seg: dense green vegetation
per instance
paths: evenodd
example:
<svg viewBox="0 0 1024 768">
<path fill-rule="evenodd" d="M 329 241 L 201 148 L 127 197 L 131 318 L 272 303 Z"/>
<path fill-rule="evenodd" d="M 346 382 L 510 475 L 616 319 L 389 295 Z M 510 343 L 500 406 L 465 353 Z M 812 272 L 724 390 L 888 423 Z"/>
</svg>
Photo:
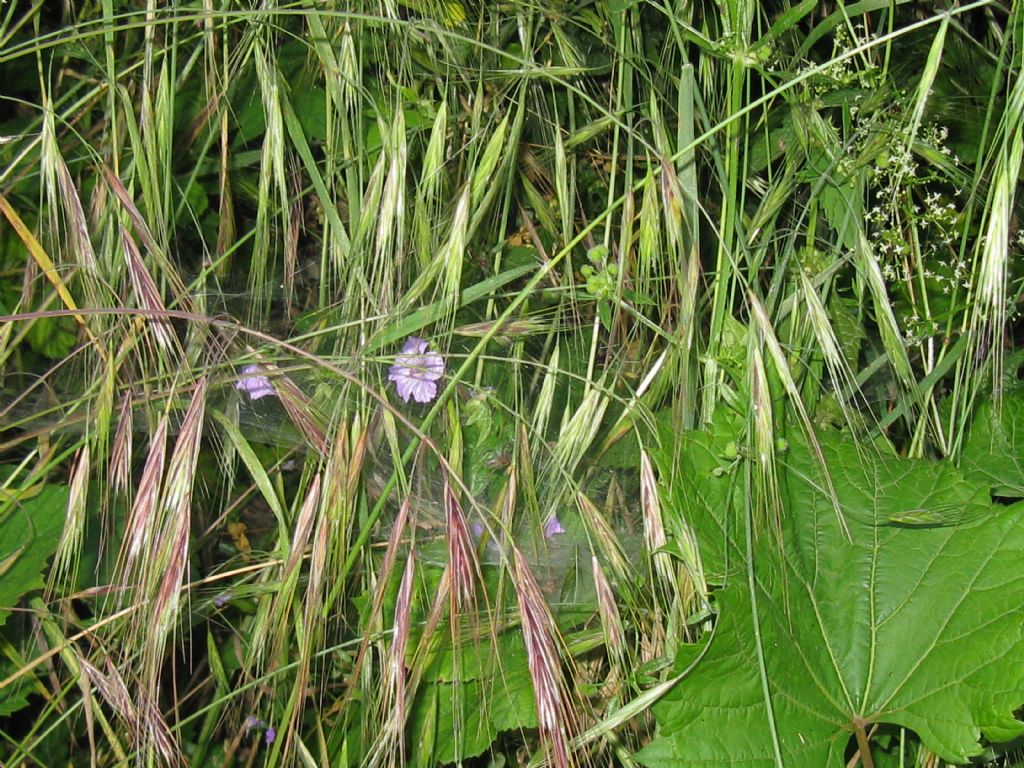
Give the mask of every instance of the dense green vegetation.
<svg viewBox="0 0 1024 768">
<path fill-rule="evenodd" d="M 7 766 L 246 765 L 863 766 L 1024 765 L 1016 740 L 1024 734 L 1024 415 L 1020 177 L 1024 147 L 1024 18 L 1016 2 L 777 1 L 468 3 L 463 0 L 238 4 L 89 2 L 0 4 L 0 763 Z"/>
</svg>

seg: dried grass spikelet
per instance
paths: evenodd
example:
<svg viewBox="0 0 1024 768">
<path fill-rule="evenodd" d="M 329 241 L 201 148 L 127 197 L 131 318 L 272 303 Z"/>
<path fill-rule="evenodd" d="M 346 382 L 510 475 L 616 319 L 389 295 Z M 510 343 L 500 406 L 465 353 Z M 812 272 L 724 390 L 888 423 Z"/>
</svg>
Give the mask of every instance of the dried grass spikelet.
<svg viewBox="0 0 1024 768">
<path fill-rule="evenodd" d="M 415 572 L 415 550 L 410 549 L 398 591 L 394 613 L 392 644 L 385 663 L 382 711 L 389 713 L 376 741 L 370 761 L 371 765 L 394 765 L 405 766 L 407 757 L 404 736 L 408 699 L 406 660 L 411 624 L 412 590 Z"/>
<path fill-rule="evenodd" d="M 411 502 L 407 495 L 400 505 L 398 515 L 393 525 L 382 563 L 374 594 L 374 598 L 369 621 L 371 625 L 380 614 L 392 571 L 397 560 L 402 539 L 409 525 Z M 361 640 L 348 680 L 345 693 L 331 709 L 332 712 L 343 708 L 351 698 L 360 679 L 371 639 L 371 631 L 366 631 Z M 440 593 L 445 592 L 445 580 L 443 576 Z"/>
<path fill-rule="evenodd" d="M 314 488 L 310 490 L 303 508 L 310 507 L 320 510 L 312 540 L 308 580 L 302 601 L 303 611 L 298 646 L 298 662 L 293 687 L 294 694 L 292 698 L 297 703 L 291 711 L 285 734 L 285 741 L 282 754 L 286 756 L 291 752 L 293 735 L 299 731 L 302 715 L 305 709 L 301 704 L 305 697 L 310 677 L 310 666 L 323 632 L 323 620 L 321 612 L 326 577 L 330 530 L 334 527 L 324 509 L 324 501 L 319 493 L 320 475 L 314 477 Z M 309 526 L 315 525 L 311 519 Z"/>
<path fill-rule="evenodd" d="M 988 197 L 988 216 L 984 238 L 980 238 L 981 253 L 975 257 L 971 283 L 975 300 L 969 302 L 971 308 L 966 325 L 969 345 L 973 353 L 964 361 L 962 376 L 976 382 L 967 386 L 968 402 L 983 378 L 977 374 L 986 366 L 991 372 L 992 399 L 997 411 L 1002 405 L 1005 384 L 1004 373 L 1007 333 L 1011 318 L 1006 286 L 1013 272 L 1011 257 L 1013 250 L 1010 239 L 1017 215 L 1018 180 L 1024 155 L 1024 128 L 1020 117 L 1024 108 L 1024 82 L 1016 78 L 1005 113 L 1008 117 L 1001 126 L 1000 149 L 995 158 L 993 180 Z"/>
<path fill-rule="evenodd" d="M 166 353 L 171 353 L 178 357 L 181 352 L 177 337 L 166 315 L 166 308 L 156 284 L 142 260 L 141 254 L 130 233 L 122 225 L 121 236 L 128 272 L 138 304 L 149 315 L 147 325 L 152 331 L 158 343 Z"/>
<path fill-rule="evenodd" d="M 392 270 L 401 268 L 402 255 L 405 250 L 404 236 L 406 228 L 405 221 L 406 202 L 405 197 L 408 151 L 403 110 L 396 110 L 393 123 L 388 131 L 382 132 L 384 151 L 388 158 L 388 171 L 383 187 L 381 200 L 376 212 L 377 223 L 374 267 L 376 273 L 374 281 L 379 288 L 376 292 L 381 313 L 389 312 L 394 302 L 394 286 L 400 281 Z"/>
<path fill-rule="evenodd" d="M 574 495 L 583 520 L 592 539 L 596 544 L 598 549 L 612 569 L 614 578 L 621 583 L 626 583 L 630 578 L 632 567 L 628 562 L 618 538 L 605 516 L 590 499 L 587 495 L 580 491 Z"/>
<path fill-rule="evenodd" d="M 751 401 L 750 426 L 753 454 L 752 458 L 756 489 L 755 508 L 757 515 L 755 533 L 768 525 L 781 544 L 782 516 L 783 505 L 776 471 L 774 423 L 773 410 L 766 371 L 758 339 L 759 333 L 750 333 L 750 344 L 747 360 L 747 373 Z"/>
<path fill-rule="evenodd" d="M 139 748 L 144 749 L 148 744 L 153 746 L 167 766 L 177 766 L 182 764 L 181 751 L 165 719 L 157 708 L 147 705 L 148 697 L 130 692 L 119 671 L 109 658 L 105 658 L 105 673 L 81 656 L 77 658 L 83 676 L 101 697 L 124 725 L 127 732 L 132 734 Z"/>
<path fill-rule="evenodd" d="M 179 600 L 187 563 L 191 520 L 191 498 L 201 439 L 206 401 L 207 382 L 204 377 L 196 385 L 192 400 L 183 420 L 180 433 L 169 461 L 161 503 L 161 517 L 163 522 L 156 541 L 156 573 L 163 574 L 153 602 L 153 632 L 160 648 L 167 633 L 177 620 Z"/>
<path fill-rule="evenodd" d="M 300 388 L 284 373 L 271 364 L 267 363 L 260 363 L 265 366 L 268 372 L 274 372 L 274 385 L 281 404 L 289 418 L 314 450 L 323 456 L 329 452 L 330 446 L 325 431 L 315 418 L 310 415 L 317 411 L 316 407 Z"/>
<path fill-rule="evenodd" d="M 522 552 L 515 548 L 513 554 L 513 579 L 521 619 L 541 738 L 551 750 L 554 767 L 569 768 L 573 763 L 570 742 L 577 729 L 576 722 L 562 675 L 560 659 L 554 638 L 555 623 L 537 583 Z"/>
<path fill-rule="evenodd" d="M 452 584 L 452 610 L 453 616 L 472 608 L 475 604 L 475 577 L 479 576 L 480 571 L 472 538 L 463 509 L 446 478 L 444 486 L 444 498 L 446 521 L 446 528 Z"/>
<path fill-rule="evenodd" d="M 165 281 L 171 293 L 174 307 L 187 312 L 195 312 L 196 308 L 192 296 L 186 288 L 172 261 L 167 256 L 166 251 L 157 242 L 145 218 L 134 202 L 131 195 L 118 177 L 109 166 L 103 166 L 104 177 L 124 211 L 130 219 L 132 228 L 139 238 L 148 253 L 160 270 L 161 280 Z"/>
<path fill-rule="evenodd" d="M 282 657 L 291 640 L 289 633 L 292 629 L 291 611 L 297 593 L 301 565 L 320 503 L 321 474 L 317 473 L 312 479 L 297 515 L 287 555 L 281 569 L 280 585 L 274 597 L 269 621 L 259 624 L 254 632 L 252 658 L 255 663 L 262 664 L 266 659 L 268 640 L 271 647 L 270 659 L 272 664 Z"/>
<path fill-rule="evenodd" d="M 592 567 L 598 611 L 605 643 L 613 670 L 624 671 L 626 659 L 625 655 L 626 645 L 622 622 L 611 586 L 604 572 L 596 555 L 591 555 Z"/>
<path fill-rule="evenodd" d="M 319 620 L 321 604 L 325 590 L 330 539 L 333 523 L 331 517 L 326 514 L 321 514 L 313 541 L 310 563 L 309 575 L 304 602 L 307 636 L 313 624 Z"/>
<path fill-rule="evenodd" d="M 80 449 L 71 472 L 69 484 L 69 493 L 65 523 L 57 546 L 53 565 L 47 583 L 47 594 L 52 594 L 58 583 L 72 578 L 77 568 L 83 541 L 90 470 L 90 452 L 89 443 L 85 442 Z"/>
<path fill-rule="evenodd" d="M 131 477 L 131 468 L 133 444 L 133 421 L 132 417 L 133 401 L 130 391 L 123 396 L 119 410 L 119 414 L 109 461 L 109 471 L 112 489 L 115 493 L 122 494 L 127 493 Z"/>
<path fill-rule="evenodd" d="M 462 628 L 467 625 L 470 637 L 477 637 L 475 622 L 477 580 L 483 581 L 476 551 L 463 509 L 446 476 L 443 490 L 448 550 L 448 561 L 444 576 L 447 580 L 449 603 L 449 624 L 451 641 L 453 672 L 455 679 L 461 679 L 463 659 Z M 462 710 L 463 702 L 459 685 L 453 688 L 454 735 L 456 743 L 462 745 Z"/>
<path fill-rule="evenodd" d="M 817 289 L 804 270 L 799 270 L 801 294 L 805 305 L 805 315 L 808 319 L 834 387 L 837 397 L 837 401 L 842 410 L 845 421 L 853 434 L 857 434 L 863 430 L 863 419 L 859 414 L 840 393 L 846 392 L 854 395 L 859 391 L 854 374 L 842 351 L 838 337 Z"/>
<path fill-rule="evenodd" d="M 667 611 L 671 603 L 671 597 L 676 586 L 674 572 L 670 555 L 664 551 L 667 544 L 667 540 L 657 484 L 649 454 L 645 450 L 641 452 L 640 483 L 641 503 L 645 543 L 651 555 L 658 587 L 655 595 L 661 599 L 661 609 Z"/>
<path fill-rule="evenodd" d="M 432 127 L 429 140 L 421 161 L 421 170 L 414 197 L 413 228 L 418 269 L 427 269 L 431 259 L 431 254 L 436 247 L 436 237 L 434 233 L 434 223 L 440 219 L 443 202 L 440 198 L 445 178 L 444 171 L 445 160 L 448 156 L 446 151 L 447 123 L 447 104 L 443 100 L 439 106 Z"/>
<path fill-rule="evenodd" d="M 207 380 L 201 378 L 195 385 L 192 398 L 181 425 L 181 430 L 167 465 L 166 477 L 161 490 L 160 478 L 163 468 L 167 415 L 161 419 L 154 437 L 154 449 L 145 467 L 122 549 L 120 573 L 121 586 L 134 589 L 142 604 L 141 620 L 129 629 L 130 636 L 126 645 L 143 649 L 139 659 L 139 685 L 133 695 L 138 712 L 139 726 L 136 732 L 142 751 L 153 749 L 162 755 L 177 753 L 158 705 L 168 637 L 177 625 L 184 577 L 188 565 L 191 518 L 191 499 L 206 403 Z"/>
<path fill-rule="evenodd" d="M 786 355 L 775 333 L 774 329 L 762 304 L 753 291 L 748 291 L 747 298 L 751 314 L 752 325 L 757 328 L 764 346 L 785 389 L 791 403 L 796 410 L 805 436 L 818 464 L 822 470 L 821 476 L 839 524 L 847 541 L 852 540 L 839 499 L 813 424 L 803 402 L 802 396 L 790 369 Z M 774 463 L 774 447 L 769 455 Z M 891 308 L 887 303 L 885 308 L 891 315 Z M 900 343 L 900 349 L 906 357 L 906 351 Z M 759 354 L 761 345 L 755 344 Z M 916 390 L 916 383 L 910 388 Z"/>
<path fill-rule="evenodd" d="M 168 418 L 165 413 L 160 419 L 149 446 L 149 451 L 128 519 L 125 536 L 120 555 L 119 579 L 127 584 L 133 583 L 135 562 L 140 552 L 149 551 L 151 541 L 156 537 L 157 513 L 161 483 L 165 468 L 166 442 L 168 427 Z"/>
<path fill-rule="evenodd" d="M 147 692 L 143 691 L 135 694 L 139 716 L 138 740 L 142 748 L 150 748 L 155 750 L 163 760 L 165 764 L 174 768 L 185 764 L 182 758 L 183 752 L 180 748 L 158 705 L 157 700 Z"/>
</svg>

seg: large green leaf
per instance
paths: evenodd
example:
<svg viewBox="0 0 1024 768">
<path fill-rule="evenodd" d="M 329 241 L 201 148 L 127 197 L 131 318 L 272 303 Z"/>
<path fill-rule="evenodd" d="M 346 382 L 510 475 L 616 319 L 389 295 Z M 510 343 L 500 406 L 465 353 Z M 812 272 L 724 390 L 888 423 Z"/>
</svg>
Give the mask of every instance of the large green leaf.
<svg viewBox="0 0 1024 768">
<path fill-rule="evenodd" d="M 47 562 L 56 549 L 65 520 L 69 488 L 63 485 L 46 485 L 35 495 L 12 500 L 6 510 L 0 509 L 0 627 L 4 623 L 22 596 L 45 585 L 42 576 Z"/>
<path fill-rule="evenodd" d="M 880 455 L 835 432 L 818 436 L 853 540 L 845 538 L 824 488 L 817 460 L 797 445 L 781 460 L 786 508 L 781 542 L 769 534 L 754 540 L 755 589 L 748 589 L 743 526 L 727 536 L 740 570 L 717 595 L 720 619 L 712 644 L 701 664 L 655 708 L 660 733 L 637 757 L 647 766 L 777 765 L 780 761 L 790 767 L 842 766 L 853 733 L 869 731 L 872 723 L 889 723 L 915 730 L 927 747 L 947 760 L 960 762 L 981 751 L 979 737 L 1006 741 L 1024 731 L 1012 712 L 1024 702 L 1024 639 L 1019 609 L 1024 600 L 1024 527 L 1018 521 L 1024 506 L 1002 507 L 989 503 L 986 489 L 946 463 L 904 460 Z M 707 499 L 723 497 L 713 487 L 736 479 L 708 473 L 699 461 L 690 481 Z M 945 519 L 947 509 L 969 509 L 964 526 L 912 525 L 895 521 Z M 694 520 L 699 535 L 721 530 L 720 523 Z"/>
<path fill-rule="evenodd" d="M 993 493 L 999 496 L 1014 498 L 1024 498 L 1024 400 L 1016 397 L 1005 401 L 999 412 L 995 413 L 991 403 L 985 403 L 974 418 L 972 428 L 962 456 L 961 468 L 967 475 L 989 485 Z"/>
<path fill-rule="evenodd" d="M 531 729 L 537 726 L 532 685 L 528 670 L 525 646 L 520 632 L 506 632 L 498 637 L 496 648 L 489 639 L 465 648 L 462 671 L 457 683 L 452 681 L 452 655 L 449 648 L 442 654 L 429 673 L 436 678 L 425 684 L 419 692 L 410 713 L 410 732 L 415 745 L 434 744 L 434 762 L 445 764 L 464 758 L 474 757 L 484 752 L 500 732 L 515 729 Z"/>
</svg>

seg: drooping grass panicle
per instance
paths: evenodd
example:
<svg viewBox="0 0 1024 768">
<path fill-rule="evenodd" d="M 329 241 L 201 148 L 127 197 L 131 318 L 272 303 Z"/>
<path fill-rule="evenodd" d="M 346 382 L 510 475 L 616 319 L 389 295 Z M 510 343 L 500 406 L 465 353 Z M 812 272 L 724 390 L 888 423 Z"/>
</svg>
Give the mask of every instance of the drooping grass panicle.
<svg viewBox="0 0 1024 768">
<path fill-rule="evenodd" d="M 409 644 L 413 586 L 416 564 L 415 550 L 410 548 L 398 590 L 394 613 L 391 646 L 383 666 L 384 687 L 381 706 L 385 718 L 367 764 L 386 766 L 396 765 L 405 767 L 408 755 L 404 730 L 408 714 L 408 694 L 407 649 Z"/>
<path fill-rule="evenodd" d="M 160 581 L 153 599 L 152 611 L 153 625 L 146 630 L 152 632 L 153 650 L 158 652 L 177 618 L 189 554 L 189 540 L 191 524 L 191 504 L 206 404 L 207 382 L 204 377 L 196 383 L 189 407 L 182 419 L 180 432 L 167 465 L 166 477 L 159 505 L 159 528 L 154 542 L 156 574 Z M 154 675 L 150 682 L 156 681 L 156 661 L 161 654 L 154 653 L 150 670 Z M 154 685 L 154 697 L 159 689 Z"/>
<path fill-rule="evenodd" d="M 411 497 L 407 494 L 401 503 L 391 531 L 377 577 L 373 603 L 369 614 L 372 623 L 380 623 L 380 616 L 383 604 L 395 565 L 400 555 L 403 538 L 407 535 L 412 523 L 410 516 L 412 507 Z M 371 640 L 371 633 L 367 631 L 362 636 L 348 679 L 346 693 L 340 700 L 344 704 L 350 700 L 359 685 Z"/>
<path fill-rule="evenodd" d="M 554 637 L 555 623 L 526 559 L 516 547 L 513 551 L 513 579 L 522 625 L 539 729 L 545 745 L 552 755 L 552 764 L 558 768 L 568 768 L 574 764 L 570 742 L 577 729 L 577 720 L 562 673 L 561 660 Z"/>
<path fill-rule="evenodd" d="M 591 555 L 592 573 L 594 580 L 597 606 L 605 645 L 612 667 L 612 677 L 613 681 L 626 670 L 627 651 L 624 627 L 613 590 L 596 555 Z"/>
<path fill-rule="evenodd" d="M 801 427 L 822 470 L 829 497 L 838 521 L 848 539 L 850 535 L 843 511 L 836 492 L 810 417 L 806 410 L 801 396 L 790 369 L 789 364 L 763 306 L 752 290 L 747 296 L 753 323 L 761 337 L 792 405 L 798 414 Z M 900 348 L 905 356 L 905 351 L 901 344 Z M 770 455 L 774 456 L 774 446 Z M 766 392 L 764 397 L 771 397 Z"/>
<path fill-rule="evenodd" d="M 597 764 L 627 767 L 648 759 L 633 752 L 673 737 L 676 685 L 714 686 L 705 664 L 734 638 L 731 595 L 759 600 L 753 616 L 766 617 L 768 581 L 775 539 L 734 547 L 731 524 L 743 498 L 782 546 L 807 539 L 787 491 L 808 447 L 814 478 L 844 528 L 845 492 L 822 434 L 837 432 L 911 456 L 959 456 L 965 483 L 977 469 L 976 414 L 1010 395 L 1019 330 L 1017 190 L 1024 151 L 1019 9 L 1015 3 L 907 4 L 720 3 L 470 4 L 462 0 L 386 0 L 382 4 L 130 6 L 104 2 L 4 4 L 0 17 L 0 81 L 8 83 L 0 140 L 0 305 L 0 359 L 3 508 L 23 507 L 54 533 L 6 548 L 0 508 L 0 584 L 7 590 L 38 560 L 51 563 L 45 600 L 31 596 L 2 626 L 18 689 L 42 695 L 1 697 L 0 761 L 260 765 Z M 690 498 L 691 479 L 729 490 L 723 542 L 707 498 Z M 802 659 L 802 647 L 759 645 L 766 661 Z M 758 700 L 784 718 L 774 671 Z M 922 739 L 906 730 L 899 759 L 922 761 Z M 707 709 L 676 756 L 693 761 Z M 540 731 L 524 727 L 522 696 L 532 696 Z M 892 515 L 882 537 L 927 515 Z M 733 577 L 757 553 L 745 596 Z M 668 671 L 687 654 L 701 657 L 683 675 Z M 724 426 L 741 447 L 719 451 Z M 108 555 L 103 537 L 120 533 L 120 549 Z M 785 738 L 773 763 L 792 762 Z M 71 501 L 41 508 L 57 490 Z"/>
<path fill-rule="evenodd" d="M 157 286 L 145 265 L 137 246 L 127 229 L 121 228 L 121 236 L 128 272 L 139 307 L 150 314 L 147 324 L 164 353 L 175 357 L 180 356 L 181 350 L 176 336 L 166 315 L 166 309 Z"/>
<path fill-rule="evenodd" d="M 90 442 L 86 440 L 78 452 L 69 483 L 69 494 L 64 526 L 56 550 L 53 567 L 47 582 L 47 593 L 52 595 L 60 582 L 68 583 L 78 570 L 84 538 L 89 485 L 92 468 L 90 460 Z"/>
<path fill-rule="evenodd" d="M 863 428 L 863 420 L 858 409 L 854 407 L 859 392 L 850 363 L 843 354 L 838 337 L 821 297 L 811 278 L 804 270 L 799 270 L 801 295 L 806 307 L 806 315 L 832 381 L 835 393 L 845 421 L 852 432 L 860 432 Z"/>
<path fill-rule="evenodd" d="M 763 338 L 760 329 L 754 328 L 748 338 L 747 374 L 751 407 L 749 417 L 750 460 L 753 465 L 756 494 L 754 507 L 757 515 L 754 525 L 756 533 L 767 528 L 781 543 L 783 504 L 776 465 L 775 417 L 765 364 L 762 352 Z"/>
<path fill-rule="evenodd" d="M 166 285 L 171 300 L 164 303 L 172 305 L 177 309 L 191 312 L 195 310 L 191 298 L 177 269 L 168 256 L 167 249 L 159 244 L 154 236 L 146 219 L 137 207 L 131 194 L 113 170 L 104 166 L 104 178 L 131 222 L 131 230 L 136 235 L 158 272 L 161 280 L 161 285 Z M 122 230 L 119 224 L 118 231 Z"/>
<path fill-rule="evenodd" d="M 1014 83 L 994 144 L 994 170 L 985 213 L 985 235 L 977 240 L 968 296 L 969 310 L 962 324 L 968 335 L 970 352 L 957 362 L 957 386 L 954 391 L 954 407 L 951 412 L 954 440 L 951 455 L 959 455 L 966 434 L 969 415 L 984 379 L 976 374 L 987 367 L 990 372 L 991 389 L 998 409 L 1004 395 L 1004 368 L 1011 304 L 1008 300 L 1008 286 L 1012 273 L 1012 254 L 1014 247 L 1010 235 L 1015 226 L 1015 195 L 1019 195 L 1017 183 L 1024 155 L 1024 84 L 1018 76 Z"/>
<path fill-rule="evenodd" d="M 600 382 L 585 394 L 578 407 L 571 414 L 568 404 L 557 440 L 545 465 L 540 484 L 542 517 L 545 521 L 556 514 L 560 500 L 568 490 L 578 466 L 592 446 L 597 435 L 609 402 L 608 394 L 603 391 L 604 383 Z"/>
<path fill-rule="evenodd" d="M 118 416 L 109 461 L 109 473 L 113 492 L 119 494 L 127 494 L 130 488 L 133 453 L 134 428 L 133 417 L 133 399 L 129 390 L 123 394 L 118 412 Z"/>
<path fill-rule="evenodd" d="M 476 607 L 476 584 L 480 576 L 480 567 L 476 555 L 476 551 L 465 515 L 454 491 L 446 481 L 444 487 L 444 499 L 446 526 L 446 535 L 448 546 L 448 566 L 451 572 L 452 586 L 452 618 Z"/>
<path fill-rule="evenodd" d="M 147 457 L 138 485 L 128 518 L 121 556 L 121 578 L 128 584 L 134 583 L 134 579 L 139 575 L 136 569 L 136 559 L 143 551 L 148 551 L 156 536 L 156 529 L 159 524 L 157 514 L 165 467 L 168 416 L 164 414 L 159 420 L 150 441 Z"/>
<path fill-rule="evenodd" d="M 640 474 L 640 488 L 644 538 L 654 569 L 653 576 L 658 585 L 657 594 L 661 596 L 660 608 L 666 614 L 672 602 L 670 597 L 675 587 L 675 581 L 670 554 L 664 550 L 668 543 L 655 474 L 648 454 L 644 451 L 641 455 Z"/>
<path fill-rule="evenodd" d="M 291 379 L 287 374 L 268 363 L 267 368 L 273 375 L 276 390 L 279 396 L 280 401 L 292 423 L 296 426 L 312 448 L 322 455 L 328 453 L 329 445 L 326 433 L 322 425 L 317 406 Z"/>
<path fill-rule="evenodd" d="M 628 561 L 622 546 L 622 542 L 607 518 L 586 494 L 581 491 L 573 495 L 592 542 L 596 545 L 595 550 L 600 552 L 619 583 L 630 583 L 633 568 Z"/>
</svg>

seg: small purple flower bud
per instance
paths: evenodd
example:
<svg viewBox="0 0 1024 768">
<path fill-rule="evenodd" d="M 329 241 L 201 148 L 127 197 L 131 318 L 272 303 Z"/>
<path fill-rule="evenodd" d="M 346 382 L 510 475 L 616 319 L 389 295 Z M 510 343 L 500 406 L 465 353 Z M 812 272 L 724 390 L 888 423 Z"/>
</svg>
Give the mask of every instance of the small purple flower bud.
<svg viewBox="0 0 1024 768">
<path fill-rule="evenodd" d="M 476 521 L 471 523 L 470 528 L 472 536 L 475 540 L 479 540 L 483 536 L 484 530 L 482 523 Z"/>
<path fill-rule="evenodd" d="M 256 364 L 245 366 L 242 370 L 242 375 L 235 385 L 236 390 L 247 392 L 251 400 L 256 400 L 269 395 L 271 396 L 276 394 L 270 379 L 263 374 L 264 369 Z"/>
<path fill-rule="evenodd" d="M 246 734 L 254 728 L 263 728 L 265 725 L 262 720 L 252 715 L 249 715 L 244 722 L 244 729 Z"/>
<path fill-rule="evenodd" d="M 213 599 L 214 606 L 218 608 L 222 608 L 226 605 L 230 598 L 230 594 L 226 592 L 216 595 Z"/>
<path fill-rule="evenodd" d="M 437 396 L 437 381 L 441 379 L 445 370 L 444 358 L 437 352 L 428 351 L 429 346 L 427 342 L 417 337 L 409 337 L 403 346 L 402 353 L 396 357 L 396 362 L 389 370 L 388 379 L 395 383 L 398 394 L 406 403 L 411 399 L 418 403 L 428 403 Z"/>
<path fill-rule="evenodd" d="M 265 744 L 268 746 L 274 743 L 276 739 L 276 730 L 272 727 L 268 727 L 265 732 Z"/>
<path fill-rule="evenodd" d="M 563 526 L 556 516 L 552 516 L 545 524 L 544 529 L 545 538 L 549 539 L 556 535 L 564 534 L 565 530 Z"/>
</svg>

